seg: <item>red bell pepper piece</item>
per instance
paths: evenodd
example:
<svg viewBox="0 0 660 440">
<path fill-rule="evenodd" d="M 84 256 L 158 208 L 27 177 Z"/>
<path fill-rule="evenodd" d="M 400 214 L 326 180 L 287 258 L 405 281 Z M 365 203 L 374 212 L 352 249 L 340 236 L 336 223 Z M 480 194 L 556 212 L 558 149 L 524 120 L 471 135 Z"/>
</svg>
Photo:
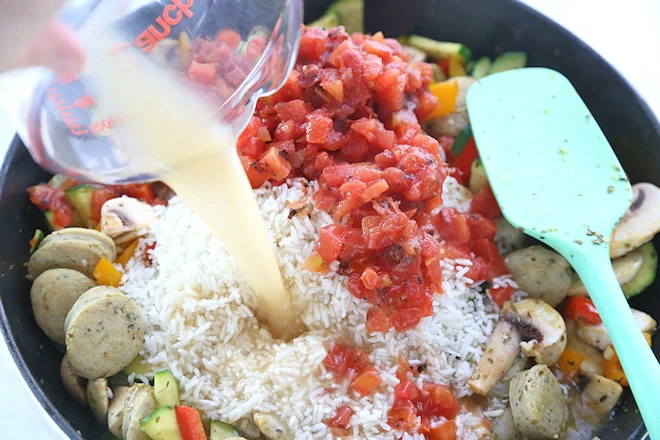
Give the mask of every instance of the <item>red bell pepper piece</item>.
<svg viewBox="0 0 660 440">
<path fill-rule="evenodd" d="M 183 440 L 207 440 L 207 437 L 205 433 L 203 424 L 199 413 L 196 409 L 185 406 L 176 406 L 175 409 L 178 427 Z"/>
<path fill-rule="evenodd" d="M 478 156 L 478 151 L 473 136 L 467 142 L 463 150 L 457 157 L 454 163 L 454 168 L 458 170 L 462 174 L 463 183 L 467 183 L 469 180 L 471 169 L 472 163 Z"/>
<path fill-rule="evenodd" d="M 567 302 L 564 311 L 565 316 L 580 321 L 591 324 L 600 324 L 602 321 L 596 308 L 593 303 L 589 298 L 581 297 L 570 297 Z"/>
</svg>

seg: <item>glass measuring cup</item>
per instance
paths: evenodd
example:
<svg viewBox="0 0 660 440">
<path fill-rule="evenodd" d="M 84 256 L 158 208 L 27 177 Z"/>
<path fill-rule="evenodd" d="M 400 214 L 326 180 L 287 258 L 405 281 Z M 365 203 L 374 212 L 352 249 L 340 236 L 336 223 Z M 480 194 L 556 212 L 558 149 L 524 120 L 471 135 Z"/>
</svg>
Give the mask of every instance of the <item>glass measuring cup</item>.
<svg viewBox="0 0 660 440">
<path fill-rule="evenodd" d="M 302 19 L 302 0 L 165 0 L 157 2 L 133 0 L 69 1 L 60 15 L 78 29 L 81 40 L 87 47 L 89 59 L 87 68 L 78 75 L 57 75 L 44 69 L 34 69 L 20 77 L 20 94 L 13 82 L 6 83 L 0 92 L 21 137 L 35 161 L 52 172 L 66 174 L 77 179 L 109 183 L 121 183 L 159 179 L 158 164 L 150 163 L 148 157 L 138 157 L 132 152 L 130 140 L 117 129 L 124 123 L 121 108 L 109 105 L 98 88 L 95 68 L 103 65 L 100 61 L 118 51 L 131 51 L 131 66 L 139 70 L 143 64 L 169 70 L 177 85 L 203 97 L 215 111 L 214 117 L 238 135 L 253 112 L 257 98 L 277 89 L 286 79 L 295 61 Z"/>
</svg>

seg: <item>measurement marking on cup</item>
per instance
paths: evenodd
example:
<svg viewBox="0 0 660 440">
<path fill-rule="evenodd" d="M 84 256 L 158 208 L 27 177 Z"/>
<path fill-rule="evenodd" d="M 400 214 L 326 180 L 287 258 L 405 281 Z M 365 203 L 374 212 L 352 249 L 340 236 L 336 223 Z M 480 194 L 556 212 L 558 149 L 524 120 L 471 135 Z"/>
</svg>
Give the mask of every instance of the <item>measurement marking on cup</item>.
<svg viewBox="0 0 660 440">
<path fill-rule="evenodd" d="M 74 107 L 71 105 L 67 104 L 62 95 L 55 87 L 49 89 L 48 96 L 52 103 L 71 133 L 77 136 L 83 135 L 89 133 L 89 131 L 81 125 L 72 111 Z"/>
</svg>

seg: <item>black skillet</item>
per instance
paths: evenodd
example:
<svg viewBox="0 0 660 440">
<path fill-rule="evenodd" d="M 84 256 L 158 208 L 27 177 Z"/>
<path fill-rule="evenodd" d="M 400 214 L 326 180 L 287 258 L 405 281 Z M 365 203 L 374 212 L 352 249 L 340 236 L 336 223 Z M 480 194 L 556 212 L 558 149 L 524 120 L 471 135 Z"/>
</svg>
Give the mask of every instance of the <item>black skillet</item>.
<svg viewBox="0 0 660 440">
<path fill-rule="evenodd" d="M 442 40 L 459 41 L 471 48 L 477 56 L 488 55 L 492 57 L 504 51 L 521 50 L 529 53 L 529 65 L 554 68 L 570 78 L 604 131 L 633 182 L 648 181 L 660 186 L 660 175 L 656 172 L 660 159 L 660 125 L 647 105 L 609 64 L 577 38 L 555 23 L 521 3 L 509 0 L 406 0 L 366 0 L 366 15 L 365 24 L 367 32 L 383 31 L 387 36 L 415 33 Z M 59 365 L 63 353 L 37 327 L 32 314 L 29 297 L 30 284 L 25 278 L 23 264 L 28 258 L 28 242 L 35 228 L 43 228 L 42 214 L 29 204 L 26 190 L 28 186 L 47 180 L 50 176 L 35 164 L 19 139 L 15 138 L 0 172 L 0 229 L 2 233 L 0 249 L 0 325 L 5 339 L 22 375 L 37 398 L 67 437 L 74 439 L 99 439 L 103 429 L 86 409 L 74 402 L 64 389 L 59 377 Z M 604 439 L 642 439 L 645 432 L 632 396 L 626 392 L 614 417 L 599 436 Z M 660 283 L 657 279 L 647 292 L 631 301 L 632 305 L 653 315 L 656 320 L 660 318 Z M 306 1 L 306 22 L 320 15 L 331 2 L 324 0 Z M 653 349 L 659 354 L 660 338 L 656 336 Z"/>
</svg>

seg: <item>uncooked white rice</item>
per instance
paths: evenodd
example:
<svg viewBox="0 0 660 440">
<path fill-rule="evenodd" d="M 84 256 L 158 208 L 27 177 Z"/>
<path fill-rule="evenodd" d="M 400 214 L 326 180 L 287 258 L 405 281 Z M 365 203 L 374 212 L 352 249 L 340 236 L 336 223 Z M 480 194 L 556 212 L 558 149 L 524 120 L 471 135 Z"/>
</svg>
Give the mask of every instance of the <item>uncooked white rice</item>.
<svg viewBox="0 0 660 440">
<path fill-rule="evenodd" d="M 482 353 L 497 316 L 496 309 L 464 275 L 470 261 L 444 261 L 442 267 L 446 280 L 443 285 L 444 293 L 434 297 L 434 316 L 423 319 L 415 329 L 409 331 L 368 334 L 365 327 L 368 304 L 355 298 L 347 289 L 347 277 L 333 271 L 328 274 L 311 273 L 300 267 L 314 249 L 320 227 L 333 222 L 327 213 L 312 208 L 311 197 L 317 183 L 296 179 L 281 186 L 255 190 L 287 288 L 292 295 L 294 306 L 309 330 L 288 344 L 273 340 L 267 331 L 260 328 L 253 312 L 255 300 L 243 277 L 222 245 L 182 201 L 174 198 L 167 208 L 157 207 L 159 217 L 138 248 L 138 256 L 146 246 L 155 242 L 152 267 L 144 264 L 142 257 L 129 261 L 123 280 L 123 290 L 141 306 L 146 324 L 146 337 L 141 353 L 154 370 L 169 368 L 180 381 L 183 402 L 200 409 L 207 417 L 238 425 L 246 436 L 259 434 L 250 421 L 254 413 L 270 414 L 285 430 L 287 439 L 331 439 L 332 435 L 324 421 L 332 417 L 339 405 L 348 404 L 355 411 L 350 423 L 355 438 L 401 439 L 387 424 L 387 412 L 393 402 L 398 354 L 428 367 L 417 379 L 451 385 L 458 398 L 471 394 L 466 383 Z M 335 340 L 370 351 L 371 361 L 381 373 L 384 383 L 375 391 L 362 398 L 337 381 L 321 366 L 328 346 Z M 455 180 L 448 178 L 442 195 L 446 205 L 465 210 L 470 203 Z M 470 439 L 474 417 L 462 412 L 457 419 L 458 434 Z M 291 204 L 300 212 L 289 220 Z M 420 435 L 404 434 L 403 439 L 422 439 Z"/>
</svg>

